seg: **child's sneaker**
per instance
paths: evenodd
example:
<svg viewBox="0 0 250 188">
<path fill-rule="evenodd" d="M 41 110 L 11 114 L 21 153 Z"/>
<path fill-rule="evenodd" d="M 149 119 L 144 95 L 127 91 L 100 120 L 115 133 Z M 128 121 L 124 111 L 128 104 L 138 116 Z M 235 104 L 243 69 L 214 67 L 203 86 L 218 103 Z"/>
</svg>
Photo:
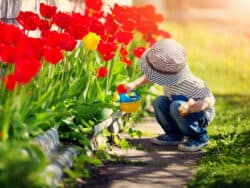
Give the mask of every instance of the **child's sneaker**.
<svg viewBox="0 0 250 188">
<path fill-rule="evenodd" d="M 201 150 L 204 146 L 207 146 L 209 142 L 207 141 L 202 141 L 204 142 L 193 140 L 194 139 L 190 139 L 186 142 L 178 145 L 178 149 L 181 151 L 188 151 L 193 152 Z"/>
<path fill-rule="evenodd" d="M 183 142 L 183 138 L 185 137 L 178 135 L 161 135 L 151 140 L 152 143 L 158 145 L 177 145 Z"/>
</svg>

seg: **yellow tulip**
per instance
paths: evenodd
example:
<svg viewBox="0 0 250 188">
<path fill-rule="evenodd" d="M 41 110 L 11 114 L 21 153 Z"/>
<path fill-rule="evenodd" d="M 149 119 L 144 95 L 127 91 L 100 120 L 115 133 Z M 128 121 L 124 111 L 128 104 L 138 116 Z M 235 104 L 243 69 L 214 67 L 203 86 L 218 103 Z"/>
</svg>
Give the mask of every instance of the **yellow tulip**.
<svg viewBox="0 0 250 188">
<path fill-rule="evenodd" d="M 93 51 L 96 50 L 98 45 L 100 41 L 100 36 L 95 33 L 91 32 L 89 32 L 83 39 L 83 41 L 88 49 Z"/>
<path fill-rule="evenodd" d="M 118 94 L 116 93 L 114 93 L 113 96 L 113 102 L 118 102 L 119 98 Z"/>
</svg>

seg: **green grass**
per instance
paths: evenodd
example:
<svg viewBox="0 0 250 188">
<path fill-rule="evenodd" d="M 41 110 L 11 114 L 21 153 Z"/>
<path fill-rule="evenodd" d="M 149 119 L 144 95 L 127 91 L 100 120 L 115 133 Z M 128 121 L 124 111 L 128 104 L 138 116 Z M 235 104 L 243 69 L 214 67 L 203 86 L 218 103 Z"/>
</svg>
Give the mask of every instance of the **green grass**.
<svg viewBox="0 0 250 188">
<path fill-rule="evenodd" d="M 220 29 L 212 29 L 208 27 L 196 24 L 186 25 L 181 25 L 170 23 L 168 23 L 166 29 L 171 32 L 172 37 L 182 43 L 186 49 L 188 57 L 188 63 L 195 74 L 205 80 L 208 86 L 217 94 L 250 94 L 250 89 L 249 85 L 250 81 L 250 45 L 250 40 L 242 35 L 219 30 Z"/>
<path fill-rule="evenodd" d="M 238 33 L 232 33 L 220 30 L 219 28 L 212 28 L 204 25 L 192 24 L 180 24 L 168 23 L 167 28 L 171 33 L 173 37 L 183 44 L 186 48 L 188 56 L 188 63 L 194 73 L 205 81 L 216 97 L 216 118 L 209 126 L 208 130 L 210 138 L 210 145 L 204 151 L 201 160 L 199 161 L 197 174 L 193 180 L 189 183 L 188 187 L 210 187 L 215 188 L 236 187 L 240 188 L 245 187 L 250 187 L 250 95 L 250 40 Z"/>
</svg>

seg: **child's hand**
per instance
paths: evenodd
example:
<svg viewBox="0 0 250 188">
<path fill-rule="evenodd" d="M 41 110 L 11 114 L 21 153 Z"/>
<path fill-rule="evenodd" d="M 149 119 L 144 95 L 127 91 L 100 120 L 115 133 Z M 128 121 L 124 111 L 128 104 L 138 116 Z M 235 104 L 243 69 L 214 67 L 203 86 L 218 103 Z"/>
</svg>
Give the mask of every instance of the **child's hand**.
<svg viewBox="0 0 250 188">
<path fill-rule="evenodd" d="M 128 91 L 128 92 L 134 90 L 136 88 L 136 84 L 134 82 L 130 82 L 130 83 L 125 84 L 125 86 Z"/>
<path fill-rule="evenodd" d="M 194 101 L 193 99 L 189 99 L 188 104 L 188 112 L 191 113 L 199 112 L 204 110 L 208 108 L 208 102 L 204 100 L 200 100 Z"/>
</svg>

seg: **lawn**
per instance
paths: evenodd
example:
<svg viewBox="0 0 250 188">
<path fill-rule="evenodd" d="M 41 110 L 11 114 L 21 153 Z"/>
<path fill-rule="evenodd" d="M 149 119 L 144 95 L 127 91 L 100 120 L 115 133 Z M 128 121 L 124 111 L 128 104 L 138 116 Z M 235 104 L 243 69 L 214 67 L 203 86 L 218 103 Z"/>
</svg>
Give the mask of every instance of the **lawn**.
<svg viewBox="0 0 250 188">
<path fill-rule="evenodd" d="M 205 81 L 216 97 L 216 117 L 209 127 L 210 145 L 204 151 L 201 159 L 198 165 L 198 172 L 194 180 L 189 183 L 188 187 L 216 187 L 220 188 L 229 187 L 250 187 L 250 95 L 250 40 L 240 33 L 232 32 L 224 28 L 212 28 L 207 25 L 191 24 L 183 24 L 169 23 L 165 26 L 171 33 L 173 38 L 175 38 L 185 46 L 188 54 L 188 63 L 194 73 Z"/>
</svg>

